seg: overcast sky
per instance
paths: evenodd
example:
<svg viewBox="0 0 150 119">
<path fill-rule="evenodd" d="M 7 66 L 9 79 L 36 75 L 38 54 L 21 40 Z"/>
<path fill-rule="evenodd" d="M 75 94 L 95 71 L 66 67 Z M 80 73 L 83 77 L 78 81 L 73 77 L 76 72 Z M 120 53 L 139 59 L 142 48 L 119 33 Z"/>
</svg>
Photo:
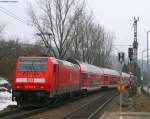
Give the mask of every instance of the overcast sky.
<svg viewBox="0 0 150 119">
<path fill-rule="evenodd" d="M 140 19 L 138 23 L 138 37 L 139 47 L 138 51 L 139 55 L 138 57 L 141 58 L 141 54 L 142 50 L 146 49 L 146 33 L 150 28 L 150 13 L 149 15 L 150 7 L 150 0 L 87 0 L 88 8 L 93 11 L 94 15 L 95 22 L 99 23 L 100 24 L 105 27 L 106 31 L 114 33 L 115 39 L 113 44 L 116 45 L 131 45 L 133 42 L 133 20 L 134 16 L 139 18 Z M 31 39 L 33 39 L 33 29 L 28 25 L 27 25 L 8 16 L 2 12 L 2 7 L 12 12 L 19 17 L 24 20 L 28 20 L 27 13 L 27 6 L 25 1 L 28 1 L 26 0 L 17 0 L 20 2 L 16 3 L 0 3 L 0 22 L 6 24 L 7 24 L 6 28 L 4 32 L 5 37 L 17 37 L 17 36 L 22 38 L 24 42 L 28 42 L 29 40 L 31 43 Z M 117 53 L 116 49 L 123 51 L 127 53 L 127 48 L 129 47 L 119 46 L 114 46 L 114 52 Z M 149 45 L 150 47 L 150 43 L 149 41 Z"/>
</svg>

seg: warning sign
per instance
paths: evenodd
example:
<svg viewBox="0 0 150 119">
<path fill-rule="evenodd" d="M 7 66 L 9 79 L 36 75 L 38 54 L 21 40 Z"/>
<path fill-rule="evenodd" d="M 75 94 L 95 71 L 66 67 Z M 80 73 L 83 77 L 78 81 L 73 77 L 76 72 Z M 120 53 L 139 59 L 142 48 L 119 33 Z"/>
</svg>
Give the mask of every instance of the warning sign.
<svg viewBox="0 0 150 119">
<path fill-rule="evenodd" d="M 133 71 L 134 67 L 134 64 L 128 64 L 128 69 L 130 72 Z"/>
<path fill-rule="evenodd" d="M 123 92 L 125 89 L 125 85 L 122 83 L 118 83 L 117 85 L 117 89 L 119 92 Z"/>
</svg>

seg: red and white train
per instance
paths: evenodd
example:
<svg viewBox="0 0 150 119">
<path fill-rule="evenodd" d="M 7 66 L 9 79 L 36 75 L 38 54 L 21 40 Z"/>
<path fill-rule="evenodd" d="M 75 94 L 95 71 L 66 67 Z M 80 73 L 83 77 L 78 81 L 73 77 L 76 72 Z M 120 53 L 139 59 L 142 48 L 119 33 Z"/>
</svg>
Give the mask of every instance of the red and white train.
<svg viewBox="0 0 150 119">
<path fill-rule="evenodd" d="M 54 100 L 61 96 L 68 95 L 76 93 L 79 93 L 91 91 L 98 90 L 102 88 L 112 88 L 116 87 L 120 77 L 120 73 L 114 70 L 104 68 L 100 68 L 96 66 L 84 63 L 81 63 L 75 60 L 69 60 L 67 61 L 56 59 L 53 57 L 19 57 L 16 64 L 16 67 L 12 84 L 12 99 L 17 101 L 18 105 L 35 104 L 41 103 L 46 105 L 49 101 Z M 124 81 L 126 85 L 128 85 L 130 81 L 130 75 L 126 73 L 122 73 L 123 81 Z"/>
</svg>

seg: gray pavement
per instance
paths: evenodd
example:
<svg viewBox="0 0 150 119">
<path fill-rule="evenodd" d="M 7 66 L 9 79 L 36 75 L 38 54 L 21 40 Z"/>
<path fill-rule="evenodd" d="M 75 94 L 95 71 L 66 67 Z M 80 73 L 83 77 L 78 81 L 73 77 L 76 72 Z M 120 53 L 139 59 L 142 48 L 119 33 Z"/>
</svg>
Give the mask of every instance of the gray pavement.
<svg viewBox="0 0 150 119">
<path fill-rule="evenodd" d="M 118 112 L 105 112 L 100 119 L 150 119 L 150 113 L 146 112 L 122 112 L 121 114 Z"/>
</svg>

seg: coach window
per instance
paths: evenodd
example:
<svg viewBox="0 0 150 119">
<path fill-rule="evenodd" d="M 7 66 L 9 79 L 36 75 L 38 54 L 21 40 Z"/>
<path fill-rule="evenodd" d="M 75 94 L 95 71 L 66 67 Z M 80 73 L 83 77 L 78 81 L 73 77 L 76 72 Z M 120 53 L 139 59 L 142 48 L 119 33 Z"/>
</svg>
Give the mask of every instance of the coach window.
<svg viewBox="0 0 150 119">
<path fill-rule="evenodd" d="M 112 76 L 112 78 L 111 76 L 112 80 L 116 80 L 117 77 Z"/>
<path fill-rule="evenodd" d="M 82 73 L 82 79 L 88 79 L 88 74 L 86 73 Z"/>
<path fill-rule="evenodd" d="M 108 80 L 108 76 L 104 76 L 104 80 Z"/>
</svg>

